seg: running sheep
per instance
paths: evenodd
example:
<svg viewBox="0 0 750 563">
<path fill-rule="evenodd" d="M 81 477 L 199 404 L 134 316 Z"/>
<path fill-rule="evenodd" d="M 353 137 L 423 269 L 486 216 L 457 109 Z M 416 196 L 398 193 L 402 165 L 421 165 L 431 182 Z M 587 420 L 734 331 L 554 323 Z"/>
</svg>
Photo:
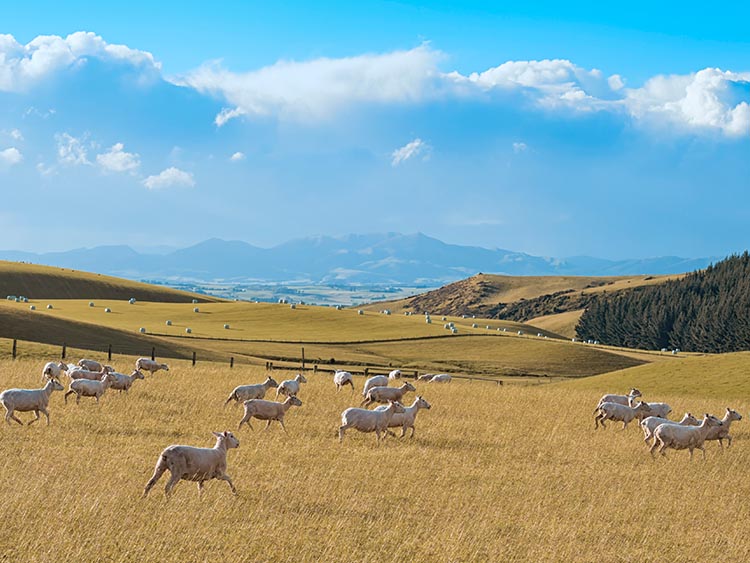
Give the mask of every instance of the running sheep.
<svg viewBox="0 0 750 563">
<path fill-rule="evenodd" d="M 248 400 L 244 402 L 244 415 L 238 426 L 238 432 L 244 422 L 250 429 L 254 430 L 250 423 L 250 419 L 254 417 L 260 420 L 266 420 L 267 422 L 264 430 L 268 430 L 272 421 L 278 421 L 285 433 L 284 416 L 287 410 L 293 406 L 302 406 L 302 401 L 295 396 L 289 396 L 283 403 L 256 399 Z"/>
<path fill-rule="evenodd" d="M 706 412 L 700 426 L 684 426 L 669 424 L 663 424 L 658 427 L 654 434 L 655 440 L 650 450 L 651 456 L 658 447 L 661 455 L 666 456 L 666 449 L 671 448 L 677 450 L 688 449 L 690 453 L 690 460 L 693 460 L 693 453 L 694 449 L 700 449 L 705 460 L 705 452 L 704 443 L 709 433 L 712 429 L 723 426 L 722 421 Z"/>
<path fill-rule="evenodd" d="M 65 363 L 61 362 L 47 362 L 43 368 L 42 375 L 42 382 L 52 378 L 59 379 L 63 372 L 67 372 L 69 368 Z"/>
<path fill-rule="evenodd" d="M 76 404 L 79 404 L 81 397 L 94 397 L 98 405 L 100 397 L 104 395 L 107 389 L 114 383 L 115 379 L 110 373 L 106 373 L 103 377 L 101 381 L 96 381 L 85 379 L 79 379 L 73 380 L 70 384 L 69 390 L 65 393 L 64 398 L 65 403 L 67 403 L 67 397 L 72 394 L 76 394 Z"/>
<path fill-rule="evenodd" d="M 125 391 L 126 395 L 136 379 L 144 380 L 145 378 L 142 372 L 135 370 L 130 376 L 116 372 L 112 372 L 111 374 L 114 379 L 111 385 L 111 388 L 120 392 Z"/>
<path fill-rule="evenodd" d="M 400 379 L 402 376 L 402 371 L 398 369 L 394 369 L 389 373 L 388 378 L 391 380 Z"/>
<path fill-rule="evenodd" d="M 44 414 L 48 426 L 50 421 L 47 408 L 52 392 L 57 390 L 61 391 L 64 390 L 63 386 L 54 378 L 48 380 L 45 386 L 40 389 L 9 389 L 0 393 L 0 402 L 6 410 L 5 420 L 9 425 L 11 419 L 22 425 L 22 421 L 14 415 L 14 411 L 25 412 L 35 411 L 36 418 L 27 423 L 30 425 L 40 419 L 40 412 Z"/>
<path fill-rule="evenodd" d="M 155 372 L 160 370 L 169 371 L 169 366 L 164 363 L 159 363 L 146 357 L 142 357 L 136 360 L 135 367 L 136 371 L 149 371 L 152 376 Z"/>
<path fill-rule="evenodd" d="M 173 489 L 180 480 L 186 480 L 198 482 L 199 497 L 202 493 L 205 481 L 213 479 L 223 480 L 228 483 L 233 494 L 236 494 L 236 489 L 230 477 L 226 472 L 226 458 L 228 449 L 239 448 L 240 442 L 229 430 L 222 433 L 212 432 L 217 440 L 214 448 L 203 448 L 181 445 L 172 445 L 166 448 L 161 452 L 152 476 L 145 487 L 142 497 L 145 498 L 149 492 L 166 470 L 170 470 L 171 476 L 165 487 L 165 495 L 169 497 Z"/>
<path fill-rule="evenodd" d="M 638 397 L 641 397 L 641 392 L 635 388 L 631 388 L 631 389 L 628 395 L 606 394 L 602 396 L 597 405 L 597 409 L 598 407 L 605 403 L 615 403 L 629 406 L 633 406 L 633 400 Z"/>
<path fill-rule="evenodd" d="M 376 402 L 381 403 L 397 402 L 401 400 L 406 393 L 410 391 L 416 391 L 415 387 L 410 382 L 406 382 L 398 388 L 386 387 L 375 387 L 369 390 L 364 400 L 362 401 L 361 406 L 368 406 Z"/>
<path fill-rule="evenodd" d="M 223 405 L 225 406 L 232 400 L 236 401 L 237 403 L 252 399 L 263 399 L 267 391 L 272 388 L 276 388 L 278 384 L 274 379 L 269 376 L 263 383 L 238 386 L 233 390 Z"/>
<path fill-rule="evenodd" d="M 354 388 L 353 377 L 351 373 L 347 371 L 340 370 L 336 370 L 333 380 L 337 388 L 337 392 L 341 390 L 342 387 L 346 385 L 350 385 L 352 389 L 352 393 L 354 392 Z"/>
<path fill-rule="evenodd" d="M 398 401 L 389 401 L 388 407 L 383 410 L 370 410 L 359 408 L 349 408 L 342 412 L 341 419 L 341 425 L 338 430 L 339 442 L 343 441 L 345 431 L 350 428 L 354 428 L 361 432 L 375 432 L 377 443 L 381 441 L 381 434 L 386 432 L 391 419 L 394 414 L 403 413 L 405 409 Z"/>
<path fill-rule="evenodd" d="M 285 380 L 277 387 L 276 398 L 278 398 L 280 394 L 288 396 L 288 397 L 295 396 L 299 393 L 300 388 L 300 384 L 307 382 L 306 378 L 301 374 L 297 374 L 293 380 Z"/>
<path fill-rule="evenodd" d="M 389 428 L 402 427 L 401 439 L 405 436 L 407 428 L 411 428 L 410 439 L 414 437 L 415 428 L 414 425 L 418 411 L 422 408 L 429 410 L 432 406 L 421 396 L 417 396 L 412 405 L 408 407 L 404 407 L 404 412 L 393 414 L 388 425 Z M 389 407 L 383 406 L 375 407 L 375 411 L 384 410 Z M 395 437 L 395 434 L 388 429 L 387 433 Z"/>
<path fill-rule="evenodd" d="M 452 377 L 448 374 L 438 374 L 430 378 L 429 382 L 432 383 L 450 383 L 452 379 Z"/>
<path fill-rule="evenodd" d="M 722 425 L 719 427 L 714 427 L 710 429 L 705 439 L 707 441 L 719 440 L 718 441 L 723 450 L 723 439 L 726 439 L 728 443 L 728 447 L 730 447 L 732 443 L 732 437 L 729 433 L 732 422 L 742 420 L 742 416 L 736 411 L 728 407 L 727 406 L 725 416 L 721 419 Z"/>
<path fill-rule="evenodd" d="M 680 421 L 673 421 L 666 418 L 667 417 L 651 416 L 645 418 L 641 421 L 640 425 L 644 432 L 644 442 L 649 443 L 657 427 L 663 424 L 672 424 L 692 426 L 696 426 L 700 424 L 699 420 L 695 418 L 692 414 L 687 412 Z"/>
<path fill-rule="evenodd" d="M 623 429 L 627 427 L 628 423 L 637 418 L 640 422 L 644 417 L 651 415 L 651 409 L 646 403 L 640 402 L 635 407 L 631 407 L 617 403 L 606 402 L 596 408 L 594 412 L 596 414 L 595 421 L 595 428 L 596 430 L 601 422 L 602 428 L 606 428 L 604 421 L 609 420 L 623 422 Z"/>
<path fill-rule="evenodd" d="M 387 376 L 379 375 L 378 376 L 374 376 L 367 379 L 364 385 L 362 395 L 364 397 L 366 396 L 369 390 L 375 387 L 385 387 L 389 385 L 389 380 Z"/>
</svg>

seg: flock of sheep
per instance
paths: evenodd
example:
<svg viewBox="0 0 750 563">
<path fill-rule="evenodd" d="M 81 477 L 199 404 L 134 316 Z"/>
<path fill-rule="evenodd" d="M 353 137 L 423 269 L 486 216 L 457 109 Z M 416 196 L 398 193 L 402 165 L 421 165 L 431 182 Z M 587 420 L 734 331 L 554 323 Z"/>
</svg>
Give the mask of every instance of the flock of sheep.
<svg viewBox="0 0 750 563">
<path fill-rule="evenodd" d="M 23 424 L 15 412 L 34 412 L 36 416 L 28 425 L 40 419 L 40 414 L 44 414 L 48 425 L 50 421 L 48 406 L 52 392 L 65 390 L 60 380 L 64 374 L 69 380 L 69 387 L 64 396 L 66 404 L 68 395 L 75 394 L 77 405 L 82 397 L 94 397 L 97 403 L 109 388 L 127 392 L 137 379 L 144 379 L 143 372 L 169 371 L 168 365 L 159 363 L 147 358 L 138 358 L 131 376 L 116 372 L 113 367 L 83 358 L 76 366 L 54 361 L 47 363 L 42 370 L 42 378 L 47 382 L 41 389 L 9 389 L 0 393 L 0 402 L 6 410 L 5 420 L 9 424 L 13 421 Z M 401 438 L 411 429 L 410 437 L 414 437 L 416 417 L 420 409 L 430 409 L 431 405 L 419 395 L 408 408 L 401 403 L 405 393 L 417 391 L 409 381 L 397 387 L 388 386 L 390 382 L 401 378 L 401 370 L 392 370 L 388 376 L 381 375 L 368 378 L 362 392 L 363 399 L 359 407 L 348 408 L 342 412 L 338 435 L 340 443 L 347 429 L 355 429 L 361 432 L 374 432 L 378 443 L 387 435 L 396 436 L 389 428 L 401 428 Z M 154 472 L 143 492 L 144 498 L 167 469 L 171 475 L 164 490 L 168 497 L 179 480 L 197 481 L 200 495 L 206 480 L 217 479 L 226 481 L 234 494 L 236 490 L 226 470 L 226 455 L 228 450 L 239 447 L 239 441 L 231 431 L 220 432 L 213 432 L 217 442 L 213 448 L 203 448 L 183 445 L 172 445 L 163 450 L 159 456 Z M 243 403 L 244 413 L 237 430 L 245 424 L 252 429 L 250 422 L 252 418 L 266 421 L 266 429 L 276 420 L 285 432 L 284 417 L 291 406 L 302 406 L 302 402 L 297 396 L 306 379 L 301 373 L 294 378 L 277 383 L 270 375 L 263 383 L 238 386 L 231 392 L 223 406 L 233 401 Z M 349 384 L 354 394 L 354 381 L 351 372 L 337 370 L 332 379 L 338 391 Z M 430 382 L 446 383 L 451 381 L 449 374 L 437 374 L 425 379 Z M 263 400 L 270 389 L 276 389 L 275 401 Z M 382 404 L 373 410 L 364 408 L 376 403 Z M 286 397 L 282 403 L 278 401 L 280 395 Z"/>
<path fill-rule="evenodd" d="M 596 430 L 600 424 L 604 429 L 606 420 L 622 422 L 625 429 L 632 420 L 637 419 L 644 433 L 644 440 L 648 445 L 651 440 L 650 453 L 653 455 L 657 448 L 661 454 L 666 456 L 666 449 L 684 450 L 688 449 L 692 461 L 694 449 L 701 450 L 705 460 L 705 442 L 716 440 L 723 449 L 723 439 L 727 440 L 729 447 L 733 439 L 729 433 L 732 422 L 741 420 L 742 416 L 736 411 L 728 407 L 722 419 L 708 413 L 700 420 L 687 412 L 680 421 L 669 420 L 668 416 L 672 410 L 668 404 L 636 401 L 637 398 L 642 396 L 638 389 L 632 388 L 628 395 L 605 394 L 600 400 L 594 412 Z"/>
</svg>

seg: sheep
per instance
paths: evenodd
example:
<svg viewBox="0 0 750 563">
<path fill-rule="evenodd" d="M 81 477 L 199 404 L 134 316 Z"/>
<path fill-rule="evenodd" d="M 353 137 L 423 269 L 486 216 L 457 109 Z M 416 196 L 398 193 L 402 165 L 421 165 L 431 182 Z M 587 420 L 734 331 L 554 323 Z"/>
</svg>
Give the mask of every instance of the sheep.
<svg viewBox="0 0 750 563">
<path fill-rule="evenodd" d="M 404 413 L 405 409 L 398 401 L 388 401 L 388 407 L 383 410 L 370 410 L 359 408 L 349 408 L 343 411 L 341 417 L 341 425 L 338 430 L 339 442 L 343 441 L 344 434 L 346 429 L 353 428 L 361 432 L 375 432 L 377 443 L 381 441 L 381 433 L 384 433 L 387 429 L 391 419 L 394 414 Z"/>
<path fill-rule="evenodd" d="M 66 372 L 68 376 L 71 380 L 85 380 L 100 381 L 106 373 L 111 373 L 113 370 L 108 366 L 103 367 L 100 371 L 91 371 L 77 366 L 70 369 Z"/>
<path fill-rule="evenodd" d="M 452 377 L 448 374 L 437 374 L 432 377 L 429 381 L 431 383 L 450 383 L 452 379 Z"/>
<path fill-rule="evenodd" d="M 40 419 L 40 412 L 44 414 L 48 426 L 50 421 L 47 409 L 51 393 L 57 390 L 61 391 L 64 390 L 63 386 L 54 378 L 48 380 L 45 386 L 40 389 L 9 389 L 0 393 L 0 402 L 6 410 L 5 420 L 10 425 L 11 419 L 22 425 L 22 421 L 14 415 L 14 411 L 24 412 L 35 411 L 36 418 L 27 423 L 30 425 Z"/>
<path fill-rule="evenodd" d="M 654 435 L 655 439 L 650 451 L 652 456 L 657 447 L 659 447 L 659 453 L 666 457 L 666 449 L 671 448 L 677 450 L 688 449 L 690 453 L 690 460 L 693 460 L 693 450 L 697 448 L 701 450 L 705 460 L 705 453 L 704 442 L 709 433 L 712 429 L 723 425 L 722 421 L 706 412 L 700 426 L 684 426 L 669 424 L 662 424 L 655 430 Z"/>
<path fill-rule="evenodd" d="M 363 387 L 362 396 L 365 397 L 370 389 L 377 387 L 385 387 L 389 385 L 389 380 L 387 376 L 380 375 L 374 376 L 367 379 Z"/>
<path fill-rule="evenodd" d="M 418 381 L 429 381 L 433 378 L 435 374 L 424 374 L 418 377 Z"/>
<path fill-rule="evenodd" d="M 253 399 L 263 399 L 266 393 L 270 388 L 274 388 L 278 386 L 278 384 L 274 379 L 269 376 L 263 383 L 258 384 L 244 385 L 236 387 L 231 393 L 223 405 L 225 406 L 232 400 L 238 402 Z"/>
<path fill-rule="evenodd" d="M 412 392 L 416 391 L 415 387 L 409 382 L 406 382 L 398 388 L 386 387 L 375 387 L 369 390 L 364 400 L 362 401 L 361 406 L 368 406 L 376 402 L 383 403 L 394 401 L 400 401 L 407 392 L 412 391 Z"/>
<path fill-rule="evenodd" d="M 388 427 L 402 427 L 401 439 L 405 436 L 407 428 L 411 428 L 410 438 L 413 438 L 415 430 L 414 425 L 417 413 L 420 408 L 431 409 L 431 405 L 421 396 L 418 395 L 410 407 L 404 407 L 404 413 L 394 414 L 390 420 Z M 374 411 L 381 411 L 386 409 L 387 407 L 383 405 L 375 408 Z M 395 436 L 395 434 L 387 429 L 388 434 Z"/>
<path fill-rule="evenodd" d="M 611 403 L 615 403 L 629 406 L 633 406 L 632 400 L 638 397 L 641 397 L 641 392 L 635 388 L 631 388 L 628 395 L 604 394 L 600 399 L 597 405 L 597 409 L 603 404 L 608 402 Z"/>
<path fill-rule="evenodd" d="M 610 402 L 606 402 L 598 406 L 594 413 L 596 414 L 595 421 L 595 429 L 597 429 L 600 422 L 603 428 L 606 428 L 604 421 L 607 420 L 619 421 L 623 422 L 623 429 L 627 427 L 627 424 L 636 418 L 640 421 L 645 417 L 651 414 L 650 408 L 646 403 L 640 402 L 634 407 Z"/>
<path fill-rule="evenodd" d="M 94 360 L 86 359 L 82 359 L 76 364 L 82 368 L 94 372 L 98 372 L 102 370 L 103 364 Z"/>
<path fill-rule="evenodd" d="M 688 412 L 683 417 L 679 422 L 670 420 L 665 417 L 651 416 L 645 418 L 639 423 L 644 432 L 644 441 L 647 445 L 655 433 L 654 432 L 658 426 L 665 423 L 682 425 L 695 426 L 699 425 L 701 422 Z"/>
<path fill-rule="evenodd" d="M 283 402 L 277 402 L 255 399 L 244 401 L 244 415 L 238 426 L 238 432 L 244 422 L 253 430 L 253 428 L 250 423 L 250 419 L 254 417 L 268 422 L 264 430 L 269 428 L 272 421 L 277 420 L 286 434 L 283 418 L 287 410 L 292 406 L 301 406 L 303 402 L 295 396 L 290 396 Z"/>
<path fill-rule="evenodd" d="M 399 379 L 401 378 L 402 374 L 401 370 L 397 369 L 394 369 L 389 373 L 388 378 L 392 380 Z"/>
<path fill-rule="evenodd" d="M 723 439 L 727 438 L 728 446 L 729 448 L 732 442 L 732 438 L 729 434 L 730 427 L 732 422 L 742 420 L 742 416 L 736 411 L 728 407 L 727 406 L 725 415 L 721 420 L 723 426 L 711 428 L 708 433 L 705 439 L 707 441 L 718 440 L 721 448 L 723 449 Z"/>
<path fill-rule="evenodd" d="M 59 379 L 62 373 L 63 372 L 67 372 L 69 368 L 65 363 L 61 362 L 47 362 L 43 368 L 42 375 L 42 381 L 54 378 Z"/>
<path fill-rule="evenodd" d="M 353 375 L 348 371 L 336 370 L 333 381 L 337 388 L 337 393 L 345 385 L 350 385 L 352 389 L 352 394 L 354 391 Z"/>
<path fill-rule="evenodd" d="M 162 451 L 158 460 L 152 476 L 144 488 L 142 498 L 145 498 L 164 472 L 168 469 L 171 474 L 170 478 L 165 487 L 165 495 L 169 497 L 173 488 L 181 480 L 194 481 L 198 483 L 199 496 L 201 496 L 205 480 L 218 479 L 226 481 L 229 485 L 232 493 L 236 495 L 236 489 L 230 477 L 226 472 L 226 456 L 229 449 L 239 447 L 240 442 L 231 432 L 226 431 L 222 433 L 211 432 L 217 439 L 215 446 L 211 448 L 203 448 L 181 445 L 171 445 Z"/>
<path fill-rule="evenodd" d="M 64 398 L 66 405 L 68 395 L 72 394 L 76 394 L 76 404 L 79 404 L 81 396 L 88 397 L 95 397 L 97 405 L 101 396 L 104 395 L 108 387 L 113 384 L 116 380 L 110 373 L 105 373 L 101 381 L 97 381 L 85 379 L 77 379 L 71 382 L 68 392 L 65 393 Z"/>
<path fill-rule="evenodd" d="M 166 364 L 161 364 L 155 361 L 145 357 L 141 357 L 136 361 L 135 366 L 136 371 L 149 371 L 152 376 L 155 372 L 160 370 L 169 371 L 169 366 Z"/>
<path fill-rule="evenodd" d="M 655 416 L 666 419 L 673 409 L 666 403 L 655 403 L 647 402 L 648 406 L 651 408 L 652 416 Z M 631 400 L 630 406 L 634 406 L 634 401 Z"/>
<path fill-rule="evenodd" d="M 296 396 L 300 389 L 300 384 L 307 382 L 306 378 L 301 374 L 297 374 L 293 380 L 285 380 L 277 387 L 276 396 L 277 399 L 281 393 L 282 394 L 288 396 Z"/>
<path fill-rule="evenodd" d="M 111 383 L 111 388 L 120 392 L 125 391 L 126 394 L 136 379 L 145 379 L 144 374 L 136 369 L 130 376 L 116 372 L 111 373 L 115 380 Z"/>
</svg>

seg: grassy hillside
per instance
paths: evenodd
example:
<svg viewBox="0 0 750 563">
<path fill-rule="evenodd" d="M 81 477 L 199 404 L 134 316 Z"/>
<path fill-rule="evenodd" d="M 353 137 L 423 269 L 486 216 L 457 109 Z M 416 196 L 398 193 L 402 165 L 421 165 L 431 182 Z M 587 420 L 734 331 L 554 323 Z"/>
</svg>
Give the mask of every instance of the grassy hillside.
<svg viewBox="0 0 750 563">
<path fill-rule="evenodd" d="M 599 390 L 556 385 L 521 387 L 462 382 L 445 385 L 417 385 L 433 409 L 419 413 L 415 439 L 390 439 L 376 448 L 374 436 L 349 431 L 342 445 L 334 438 L 342 411 L 358 401 L 346 391 L 336 394 L 330 376 L 312 376 L 299 395 L 304 404 L 286 415 L 287 435 L 276 424 L 266 433 L 258 421 L 237 433 L 241 446 L 228 453 L 228 470 L 239 492 L 234 498 L 225 482 L 209 481 L 201 501 L 194 483 L 181 482 L 168 502 L 163 497 L 166 474 L 145 500 L 139 498 L 161 450 L 172 443 L 213 446 L 211 431 L 234 430 L 241 416 L 241 408 L 220 406 L 234 385 L 262 380 L 266 373 L 256 368 L 174 364 L 170 372 L 136 382 L 128 395 L 106 394 L 98 407 L 90 400 L 64 405 L 60 392 L 51 396 L 51 426 L 9 427 L 0 430 L 0 494 L 5 500 L 5 520 L 0 538 L 0 557 L 12 561 L 212 561 L 219 557 L 228 561 L 310 562 L 557 561 L 746 561 L 750 556 L 750 537 L 746 532 L 747 501 L 750 491 L 750 451 L 745 421 L 736 424 L 734 447 L 722 454 L 710 443 L 706 462 L 687 462 L 687 452 L 672 452 L 667 459 L 651 460 L 636 429 L 594 431 L 590 415 Z M 40 363 L 28 361 L 0 362 L 4 387 L 37 385 Z M 721 412 L 726 401 L 696 397 L 674 406 Z M 744 390 L 732 403 L 747 412 Z M 117 358 L 116 369 L 132 365 L 132 358 Z M 72 468 L 86 479 L 71 478 L 65 468 Z"/>
<path fill-rule="evenodd" d="M 582 309 L 568 311 L 561 313 L 546 315 L 529 319 L 526 323 L 543 330 L 552 332 L 568 338 L 572 338 L 576 336 L 576 332 L 575 328 L 583 313 Z"/>
<path fill-rule="evenodd" d="M 8 295 L 24 296 L 36 299 L 117 299 L 126 300 L 134 296 L 137 300 L 168 302 L 190 302 L 194 298 L 204 302 L 214 302 L 219 300 L 209 296 L 189 293 L 165 287 L 148 284 L 97 274 L 68 269 L 14 262 L 0 261 L 0 296 L 3 298 Z"/>
</svg>

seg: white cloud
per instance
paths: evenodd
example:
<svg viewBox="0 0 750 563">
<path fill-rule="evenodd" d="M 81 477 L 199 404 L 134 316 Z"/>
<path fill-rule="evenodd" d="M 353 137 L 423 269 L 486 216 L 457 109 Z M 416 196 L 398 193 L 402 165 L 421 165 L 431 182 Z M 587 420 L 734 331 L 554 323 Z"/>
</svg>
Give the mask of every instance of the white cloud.
<svg viewBox="0 0 750 563">
<path fill-rule="evenodd" d="M 517 154 L 520 153 L 524 152 L 528 150 L 528 146 L 526 143 L 522 142 L 513 142 L 512 144 L 513 152 Z"/>
<path fill-rule="evenodd" d="M 85 138 L 76 138 L 67 133 L 57 134 L 55 136 L 57 144 L 57 151 L 58 161 L 62 164 L 70 166 L 77 165 L 90 165 L 91 163 L 88 159 L 88 154 L 85 142 Z"/>
<path fill-rule="evenodd" d="M 0 164 L 6 166 L 12 166 L 20 163 L 24 159 L 21 153 L 16 147 L 11 147 L 0 151 Z"/>
<path fill-rule="evenodd" d="M 51 176 L 57 174 L 57 169 L 53 166 L 46 166 L 43 162 L 39 162 L 36 166 L 37 170 L 41 176 L 46 177 Z"/>
<path fill-rule="evenodd" d="M 161 174 L 149 176 L 142 182 L 145 187 L 149 189 L 162 189 L 172 187 L 192 187 L 196 185 L 192 173 L 186 172 L 175 167 L 171 167 L 162 171 Z"/>
<path fill-rule="evenodd" d="M 217 63 L 205 65 L 183 76 L 173 79 L 174 83 L 191 87 L 201 92 L 222 98 L 235 107 L 222 110 L 216 118 L 216 125 L 223 125 L 230 119 L 243 115 L 253 116 L 276 115 L 286 118 L 312 120 L 325 118 L 354 103 L 403 103 L 416 102 L 434 94 L 439 76 L 437 64 L 442 55 L 425 44 L 414 49 L 383 54 L 370 54 L 336 59 L 322 58 L 304 62 L 284 61 L 251 72 L 237 73 L 224 69 Z"/>
<path fill-rule="evenodd" d="M 619 91 L 624 87 L 625 83 L 622 77 L 618 74 L 614 74 L 609 77 L 607 81 L 610 88 L 614 91 Z"/>
<path fill-rule="evenodd" d="M 244 153 L 238 151 L 231 155 L 230 160 L 235 162 L 245 160 L 246 156 Z"/>
<path fill-rule="evenodd" d="M 11 138 L 16 141 L 22 142 L 24 139 L 23 135 L 19 129 L 13 129 L 8 131 L 4 131 L 2 132 Z"/>
<path fill-rule="evenodd" d="M 124 152 L 124 143 L 116 143 L 105 153 L 99 154 L 95 157 L 97 162 L 104 170 L 114 172 L 128 172 L 133 173 L 139 168 L 140 164 L 139 155 L 135 153 Z"/>
<path fill-rule="evenodd" d="M 124 45 L 109 44 L 96 34 L 89 32 L 77 32 L 64 37 L 53 35 L 40 35 L 25 45 L 19 44 L 12 35 L 0 35 L 0 91 L 19 92 L 27 89 L 40 80 L 58 71 L 85 63 L 86 58 L 96 58 L 102 60 L 136 67 L 148 74 L 159 74 L 161 66 L 149 52 L 132 49 Z"/>
<path fill-rule="evenodd" d="M 404 162 L 421 154 L 425 154 L 430 149 L 429 145 L 420 139 L 416 138 L 405 145 L 393 151 L 391 155 L 391 163 L 394 167 Z"/>
</svg>

